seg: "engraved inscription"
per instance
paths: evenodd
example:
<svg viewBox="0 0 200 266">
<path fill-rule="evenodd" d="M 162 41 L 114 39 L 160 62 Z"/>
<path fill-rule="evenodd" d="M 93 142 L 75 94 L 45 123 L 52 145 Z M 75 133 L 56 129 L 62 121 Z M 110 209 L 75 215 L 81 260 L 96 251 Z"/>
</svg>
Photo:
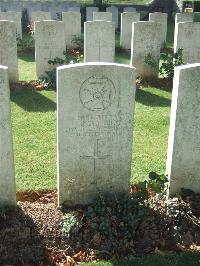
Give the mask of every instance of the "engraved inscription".
<svg viewBox="0 0 200 266">
<path fill-rule="evenodd" d="M 92 76 L 83 82 L 80 89 L 79 94 L 80 100 L 83 106 L 89 110 L 92 111 L 104 110 L 108 108 L 114 101 L 116 94 L 115 86 L 111 80 L 104 76 L 98 77 Z"/>
</svg>

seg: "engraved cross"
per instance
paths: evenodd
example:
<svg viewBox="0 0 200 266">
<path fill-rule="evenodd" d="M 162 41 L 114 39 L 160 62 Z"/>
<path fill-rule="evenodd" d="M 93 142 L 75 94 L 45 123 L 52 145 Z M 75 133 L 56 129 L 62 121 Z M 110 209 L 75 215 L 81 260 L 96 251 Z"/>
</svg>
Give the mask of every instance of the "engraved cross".
<svg viewBox="0 0 200 266">
<path fill-rule="evenodd" d="M 96 166 L 97 160 L 101 160 L 106 159 L 112 156 L 110 155 L 101 155 L 99 151 L 99 141 L 101 140 L 97 139 L 95 144 L 94 147 L 94 151 L 93 155 L 89 156 L 86 155 L 80 156 L 80 159 L 89 160 L 89 159 L 91 160 L 92 158 L 93 162 L 93 166 L 94 178 L 94 184 L 97 184 L 96 173 Z"/>
</svg>

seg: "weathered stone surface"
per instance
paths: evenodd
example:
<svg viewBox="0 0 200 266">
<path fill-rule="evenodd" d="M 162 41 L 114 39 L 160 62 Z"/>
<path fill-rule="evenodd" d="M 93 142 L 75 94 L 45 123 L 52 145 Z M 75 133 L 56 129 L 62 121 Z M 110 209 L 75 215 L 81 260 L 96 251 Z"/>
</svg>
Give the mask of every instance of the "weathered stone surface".
<svg viewBox="0 0 200 266">
<path fill-rule="evenodd" d="M 112 20 L 112 13 L 108 12 L 93 12 L 93 19 L 94 21 L 97 20 L 109 21 L 110 23 Z"/>
<path fill-rule="evenodd" d="M 93 12 L 98 12 L 99 10 L 99 8 L 97 7 L 86 7 L 86 21 L 93 21 Z"/>
<path fill-rule="evenodd" d="M 58 85 L 57 89 L 58 109 L 58 184 L 59 204 L 65 203 L 69 205 L 86 204 L 92 201 L 99 193 L 114 192 L 128 192 L 131 174 L 132 141 L 133 139 L 133 119 L 135 87 L 135 69 L 131 67 L 123 65 L 104 63 L 88 63 L 59 67 L 57 68 Z"/>
<path fill-rule="evenodd" d="M 158 77 L 159 63 L 161 44 L 160 37 L 162 34 L 162 28 L 160 23 L 153 22 L 139 21 L 141 22 L 136 22 L 131 25 L 133 25 L 132 34 L 131 59 L 131 63 L 136 69 L 138 75 L 142 77 L 149 77 L 153 76 Z M 149 59 L 148 62 L 150 61 L 150 65 L 145 62 L 148 56 Z"/>
<path fill-rule="evenodd" d="M 56 3 L 54 3 L 53 7 L 52 5 L 49 11 L 51 12 L 51 19 L 53 20 L 57 20 L 57 21 L 61 20 L 61 16 L 62 8 Z"/>
<path fill-rule="evenodd" d="M 80 13 L 80 7 L 78 6 L 72 6 L 67 8 L 69 9 L 66 11 L 71 12 L 76 12 Z"/>
<path fill-rule="evenodd" d="M 51 20 L 51 13 L 49 12 L 37 11 L 33 11 L 31 14 L 31 23 L 33 27 L 34 32 L 35 30 L 35 23 L 36 21 Z"/>
<path fill-rule="evenodd" d="M 8 78 L 8 71 L 7 67 L 0 66 L 0 206 L 16 205 L 16 201 L 15 185 L 14 168 L 13 149 L 12 138 L 11 121 L 10 98 L 10 94 Z"/>
<path fill-rule="evenodd" d="M 132 12 L 126 12 L 121 14 L 121 25 L 120 40 L 120 44 L 123 48 L 127 49 L 131 49 L 132 30 L 132 23 L 140 20 L 140 13 Z"/>
<path fill-rule="evenodd" d="M 11 82 L 15 82 L 19 80 L 18 71 L 18 67 L 17 50 L 16 31 L 16 26 L 14 22 L 9 21 L 5 20 L 1 20 L 0 23 L 0 34 L 1 38 L 0 43 L 0 65 L 3 65 L 8 67 L 9 79 Z"/>
<path fill-rule="evenodd" d="M 53 60 L 57 57 L 62 58 L 64 57 L 63 53 L 66 49 L 65 48 L 65 30 L 64 23 L 62 22 L 56 21 L 47 20 L 43 21 L 37 22 L 35 24 L 35 52 L 36 66 L 36 70 L 37 76 L 38 78 L 46 74 L 46 71 L 52 70 L 52 66 L 48 63 L 49 60 Z"/>
<path fill-rule="evenodd" d="M 176 68 L 174 78 L 174 85 L 172 95 L 172 101 L 170 125 L 168 145 L 168 151 L 166 168 L 166 172 L 170 179 L 170 183 L 169 194 L 172 196 L 182 188 L 194 190 L 196 192 L 200 192 L 200 91 L 199 87 L 200 81 L 200 63 L 197 64 L 185 65 Z"/>
<path fill-rule="evenodd" d="M 175 20 L 175 33 L 177 30 L 178 23 L 183 22 L 193 22 L 194 18 L 194 13 L 176 13 Z"/>
<path fill-rule="evenodd" d="M 0 12 L 0 20 L 6 20 L 13 21 L 15 23 L 16 27 L 16 29 L 17 37 L 22 38 L 22 33 L 21 16 L 22 16 L 21 12 L 11 11 L 7 11 L 9 12 Z"/>
<path fill-rule="evenodd" d="M 51 20 L 51 13 L 49 12 L 37 11 L 35 11 L 31 13 L 31 20 L 32 22 L 39 21 L 47 20 Z"/>
<path fill-rule="evenodd" d="M 112 15 L 112 22 L 116 23 L 115 24 L 115 28 L 117 29 L 119 27 L 118 18 L 119 17 L 118 12 L 118 8 L 114 6 L 109 6 L 111 7 L 107 7 L 106 10 L 106 11 L 111 13 Z"/>
<path fill-rule="evenodd" d="M 84 25 L 84 61 L 87 62 L 114 62 L 115 52 L 115 28 L 114 23 L 106 21 L 94 21 L 90 22 L 85 22 Z"/>
<path fill-rule="evenodd" d="M 66 43 L 67 47 L 75 47 L 75 44 L 72 43 L 74 36 L 81 36 L 81 13 L 76 11 L 71 11 L 67 12 L 62 12 L 62 20 L 65 26 L 65 33 Z"/>
<path fill-rule="evenodd" d="M 124 12 L 136 12 L 136 8 L 130 7 L 125 7 L 123 11 Z"/>
<path fill-rule="evenodd" d="M 179 48 L 183 48 L 183 55 L 184 63 L 193 63 L 200 62 L 200 42 L 199 44 L 200 38 L 200 22 L 180 22 L 182 23 L 178 23 L 178 25 L 176 28 L 174 40 L 174 52 L 177 52 Z"/>
<path fill-rule="evenodd" d="M 153 13 L 149 13 L 149 21 L 158 22 L 156 23 L 161 23 L 162 29 L 161 43 L 162 45 L 166 42 L 167 32 L 167 23 L 168 15 L 167 13 L 155 12 Z"/>
</svg>

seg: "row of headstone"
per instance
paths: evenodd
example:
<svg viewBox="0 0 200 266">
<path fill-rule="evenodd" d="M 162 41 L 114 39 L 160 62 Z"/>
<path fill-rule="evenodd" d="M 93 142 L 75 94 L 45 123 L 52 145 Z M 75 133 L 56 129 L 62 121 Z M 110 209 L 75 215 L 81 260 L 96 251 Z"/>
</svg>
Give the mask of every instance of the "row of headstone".
<svg viewBox="0 0 200 266">
<path fill-rule="evenodd" d="M 66 23 L 55 21 L 39 21 L 35 23 L 35 49 L 36 71 L 38 78 L 45 75 L 46 71 L 50 71 L 54 67 L 47 63 L 49 60 L 53 60 L 57 57 L 59 58 L 63 58 L 66 44 L 66 26 L 70 26 L 72 24 L 66 24 L 70 21 L 68 16 Z M 84 29 L 84 62 L 114 62 L 115 56 L 115 27 L 114 23 L 107 21 L 91 21 L 85 22 Z M 71 15 L 71 12 L 67 12 L 67 16 Z M 69 40 L 71 36 L 67 36 L 68 40 Z M 73 16 L 70 17 L 73 21 Z"/>
<path fill-rule="evenodd" d="M 86 204 L 92 201 L 99 194 L 128 192 L 131 175 L 132 147 L 133 135 L 133 119 L 135 100 L 135 87 L 136 71 L 133 67 L 111 63 L 88 63 L 57 67 L 57 104 L 58 122 L 57 127 L 58 165 L 58 191 L 59 205 L 64 204 L 73 206 L 79 204 Z M 170 180 L 169 194 L 172 196 L 182 188 L 191 189 L 200 193 L 200 126 L 200 93 L 199 89 L 200 77 L 200 63 L 177 67 L 175 71 L 172 101 L 166 170 Z M 0 66 L 0 205 L 16 205 L 14 168 L 11 127 L 11 119 L 7 67 Z"/>
<path fill-rule="evenodd" d="M 95 20 L 98 19 L 99 20 L 99 16 L 98 18 L 99 15 L 101 20 L 102 19 L 107 21 L 111 21 L 115 23 L 115 28 L 117 28 L 119 27 L 118 16 L 119 18 L 119 13 L 118 8 L 114 6 L 110 6 L 106 8 L 106 12 L 99 12 L 99 8 L 98 7 L 94 7 L 90 6 L 92 7 L 86 7 L 86 21 L 92 21 L 93 19 L 93 13 L 95 12 L 102 13 L 100 14 L 96 14 L 94 15 L 98 17 L 97 18 L 95 16 Z M 30 18 L 32 18 L 32 14 L 36 12 L 40 12 L 49 13 L 50 19 L 60 20 L 61 16 L 62 18 L 62 13 L 64 10 L 53 8 L 55 9 L 51 12 L 43 11 L 38 10 L 36 11 L 33 10 L 30 15 Z M 65 12 L 73 11 L 74 12 L 80 12 L 80 7 L 69 7 Z M 136 12 L 136 9 L 131 7 L 126 7 L 128 8 L 124 8 L 124 12 Z M 107 12 L 112 14 L 112 16 L 107 14 L 102 14 Z"/>
</svg>

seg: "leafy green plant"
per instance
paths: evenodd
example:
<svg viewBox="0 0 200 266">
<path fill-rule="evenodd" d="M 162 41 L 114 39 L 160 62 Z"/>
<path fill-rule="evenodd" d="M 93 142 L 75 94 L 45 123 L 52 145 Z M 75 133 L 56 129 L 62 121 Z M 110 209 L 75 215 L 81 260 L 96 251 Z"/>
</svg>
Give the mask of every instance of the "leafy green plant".
<svg viewBox="0 0 200 266">
<path fill-rule="evenodd" d="M 184 63 L 183 53 L 183 49 L 181 48 L 179 48 L 177 52 L 178 53 L 165 53 L 161 54 L 161 60 L 163 61 L 159 71 L 161 75 L 166 76 L 171 79 L 173 78 L 174 74 L 174 68 L 177 66 L 183 65 Z"/>
<path fill-rule="evenodd" d="M 92 205 L 88 206 L 88 207 L 85 213 L 86 220 L 91 222 L 90 226 L 94 231 L 98 231 L 102 235 L 112 238 L 118 235 L 124 235 L 124 240 L 130 241 L 134 237 L 136 232 L 137 224 L 138 220 L 144 216 L 146 212 L 146 208 L 144 204 L 144 199 L 146 196 L 142 198 L 135 194 L 131 195 L 127 194 L 122 194 L 118 195 L 110 193 L 110 194 L 102 195 L 97 198 Z"/>
<path fill-rule="evenodd" d="M 32 34 L 31 33 L 27 33 L 25 36 L 24 34 L 22 40 L 18 35 L 17 38 L 17 44 L 18 52 L 26 52 L 33 51 L 34 49 L 34 39 Z"/>
<path fill-rule="evenodd" d="M 167 176 L 163 175 L 158 175 L 158 174 L 154 172 L 150 172 L 149 175 L 148 185 L 150 186 L 153 192 L 158 193 L 165 193 L 168 187 L 168 180 Z"/>
<path fill-rule="evenodd" d="M 79 229 L 81 228 L 82 224 L 79 218 L 78 219 L 78 214 L 75 212 L 69 212 L 71 213 L 66 213 L 63 218 L 63 231 L 65 235 L 65 236 L 69 238 L 71 234 L 78 232 Z"/>
<path fill-rule="evenodd" d="M 83 51 L 84 47 L 84 39 L 83 35 L 74 35 L 72 39 L 72 44 L 74 44 L 79 51 Z"/>
<path fill-rule="evenodd" d="M 145 64 L 153 68 L 156 68 L 158 65 L 158 63 L 156 59 L 149 53 L 145 56 L 144 62 Z"/>
</svg>

